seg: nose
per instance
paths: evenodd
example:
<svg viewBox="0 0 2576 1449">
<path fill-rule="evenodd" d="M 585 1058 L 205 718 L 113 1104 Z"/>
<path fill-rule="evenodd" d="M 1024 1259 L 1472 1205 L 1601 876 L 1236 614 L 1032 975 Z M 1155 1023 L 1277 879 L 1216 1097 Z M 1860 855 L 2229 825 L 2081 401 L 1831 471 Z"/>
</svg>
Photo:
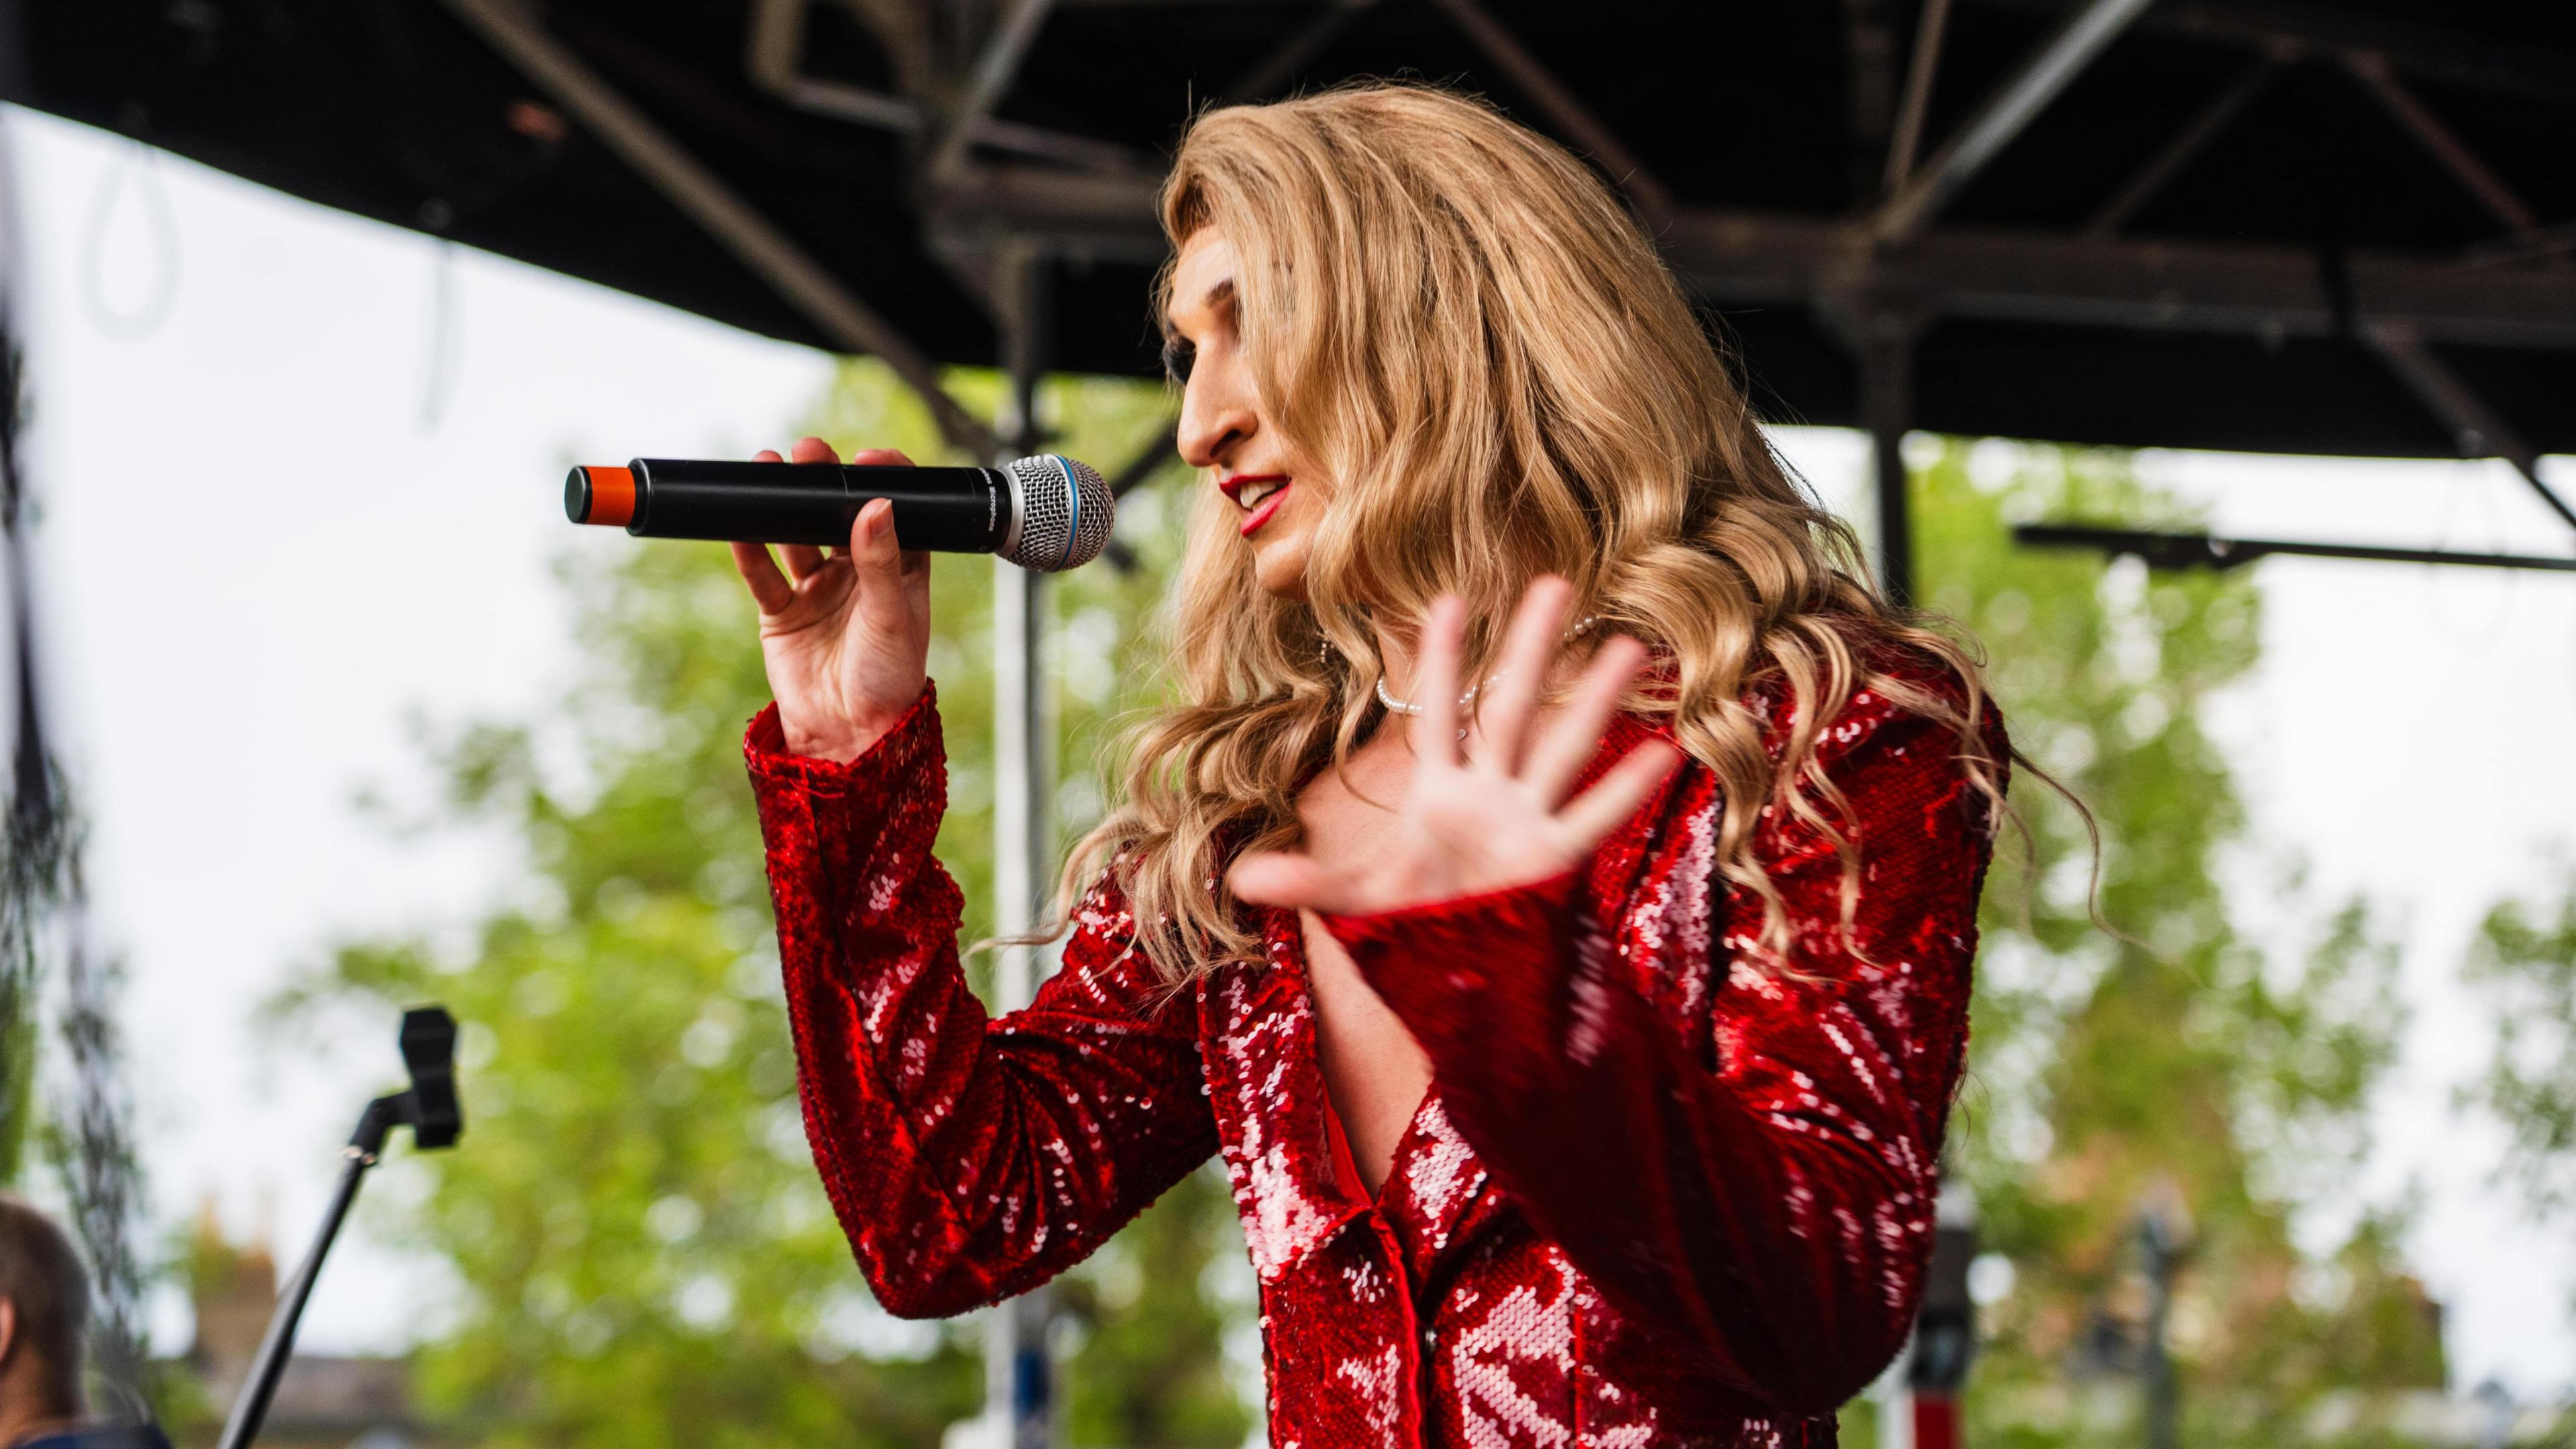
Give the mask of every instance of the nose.
<svg viewBox="0 0 2576 1449">
<path fill-rule="evenodd" d="M 1224 468 L 1239 449 L 1259 430 L 1259 418 L 1251 390 L 1239 367 L 1209 366 L 1212 360 L 1203 356 L 1184 388 L 1182 409 L 1176 435 L 1177 450 L 1189 465 L 1200 468 Z"/>
</svg>

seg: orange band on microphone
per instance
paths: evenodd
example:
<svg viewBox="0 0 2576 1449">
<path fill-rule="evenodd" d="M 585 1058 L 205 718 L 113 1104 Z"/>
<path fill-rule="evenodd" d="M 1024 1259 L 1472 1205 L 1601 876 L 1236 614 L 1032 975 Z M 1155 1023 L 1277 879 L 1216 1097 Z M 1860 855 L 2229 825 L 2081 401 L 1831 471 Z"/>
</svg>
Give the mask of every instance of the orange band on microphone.
<svg viewBox="0 0 2576 1449">
<path fill-rule="evenodd" d="M 632 470 L 624 467 L 588 466 L 583 470 L 590 483 L 590 505 L 586 522 L 595 525 L 624 526 L 632 522 L 636 506 L 636 488 Z"/>
</svg>

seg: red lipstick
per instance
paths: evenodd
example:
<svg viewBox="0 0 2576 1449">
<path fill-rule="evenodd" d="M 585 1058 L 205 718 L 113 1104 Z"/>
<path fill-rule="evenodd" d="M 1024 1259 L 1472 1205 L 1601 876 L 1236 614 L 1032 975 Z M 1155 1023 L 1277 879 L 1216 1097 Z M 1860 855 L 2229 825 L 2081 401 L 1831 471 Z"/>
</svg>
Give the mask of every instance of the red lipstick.
<svg viewBox="0 0 2576 1449">
<path fill-rule="evenodd" d="M 1248 537 L 1268 522 L 1281 505 L 1288 490 L 1284 487 L 1263 501 L 1245 520 L 1239 528 L 1240 535 Z"/>
<path fill-rule="evenodd" d="M 1264 525 L 1277 510 L 1292 485 L 1289 474 L 1234 474 L 1219 480 L 1217 486 L 1228 498 L 1240 504 L 1242 490 L 1252 485 L 1271 484 L 1279 485 L 1253 509 L 1240 526 L 1240 535 L 1248 537 Z"/>
</svg>

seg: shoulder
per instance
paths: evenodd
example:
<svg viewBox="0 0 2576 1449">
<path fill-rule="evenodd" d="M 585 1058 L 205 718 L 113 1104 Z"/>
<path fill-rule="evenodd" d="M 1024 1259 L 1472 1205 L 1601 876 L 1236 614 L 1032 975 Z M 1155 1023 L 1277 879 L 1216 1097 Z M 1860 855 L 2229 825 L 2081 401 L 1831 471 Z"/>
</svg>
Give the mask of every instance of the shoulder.
<svg viewBox="0 0 2576 1449">
<path fill-rule="evenodd" d="M 1128 858 L 1124 854 L 1100 872 L 1070 906 L 1058 968 L 1039 993 L 1055 1009 L 1073 1008 L 1136 1019 L 1155 1019 L 1171 1007 L 1178 993 L 1158 970 L 1146 948 L 1145 933 L 1155 926 L 1139 921 L 1134 905 L 1120 879 Z M 1164 918 L 1158 928 L 1170 932 L 1172 924 Z"/>
<path fill-rule="evenodd" d="M 1948 738 L 1956 747 L 1952 754 L 1997 762 L 2009 757 L 2009 742 L 2001 712 L 1969 658 L 1902 639 L 1864 636 L 1848 639 L 1850 667 L 1844 691 L 1822 689 L 1823 680 L 1802 692 L 1777 662 L 1766 662 L 1753 674 L 1741 694 L 1741 704 L 1758 726 L 1765 751 L 1779 767 L 1804 754 L 1800 762 L 1828 772 L 1836 762 L 1890 747 L 1913 753 L 1916 742 Z"/>
<path fill-rule="evenodd" d="M 1853 627 L 1843 632 L 1843 667 L 1838 679 L 1822 668 L 1809 670 L 1804 689 L 1793 672 L 1775 660 L 1756 660 L 1738 686 L 1688 714 L 1642 712 L 1623 721 L 1630 738 L 1651 733 L 1681 746 L 1690 758 L 1674 781 L 1678 795 L 1696 804 L 1763 809 L 1803 799 L 1825 802 L 1828 815 L 1872 807 L 1866 797 L 1888 794 L 2000 794 L 2013 753 L 2000 711 L 1978 677 L 1972 655 Z M 1668 660 L 1656 672 L 1667 685 L 1678 682 Z M 1810 809 L 1791 806 L 1782 818 L 1810 816 Z"/>
</svg>

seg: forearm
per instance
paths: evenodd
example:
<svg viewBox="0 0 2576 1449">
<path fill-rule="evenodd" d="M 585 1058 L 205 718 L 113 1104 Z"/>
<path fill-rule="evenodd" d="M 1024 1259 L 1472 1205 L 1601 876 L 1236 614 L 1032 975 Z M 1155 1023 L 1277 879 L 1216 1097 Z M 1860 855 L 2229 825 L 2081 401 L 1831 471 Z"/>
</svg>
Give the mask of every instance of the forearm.
<svg viewBox="0 0 2576 1449">
<path fill-rule="evenodd" d="M 1862 889 L 1846 927 L 1841 855 L 1797 820 L 1765 826 L 1754 847 L 1791 926 L 1792 959 L 1762 957 L 1762 900 L 1718 876 L 1711 851 L 1722 802 L 1704 773 L 1682 782 L 1666 810 L 1581 872 L 1487 895 L 1329 923 L 1370 982 L 1426 1049 L 1450 1116 L 1530 1219 L 1624 1310 L 1701 1348 L 1714 1372 L 1795 1412 L 1826 1410 L 1868 1379 L 1902 1341 L 1929 1245 L 1939 1143 L 1964 1036 L 1975 902 L 1987 848 L 1981 813 L 1965 806 L 1954 755 L 1929 728 L 1881 720 L 1853 735 L 1835 777 L 1852 803 Z"/>
<path fill-rule="evenodd" d="M 1845 1241 L 1840 1223 L 1872 1223 L 1918 1185 L 1840 1133 L 1788 1130 L 1776 1104 L 1743 1095 L 1618 970 L 1620 944 L 1591 917 L 1575 876 L 1515 891 L 1333 925 L 1375 986 L 1430 1054 L 1446 1111 L 1527 1217 L 1626 1312 L 1700 1348 L 1714 1373 L 1792 1408 L 1831 1405 L 1881 1365 L 1903 1335 L 1902 1317 L 1885 1304 L 1889 1286 L 1910 1300 L 1911 1245 Z"/>
<path fill-rule="evenodd" d="M 1152 1019 L 1124 943 L 1088 930 L 1066 946 L 1066 970 L 1029 1010 L 993 1021 L 966 984 L 957 957 L 960 893 L 930 854 L 945 796 L 934 703 L 929 698 L 859 758 L 845 764 L 796 760 L 772 748 L 779 738 L 756 722 L 748 747 L 766 842 L 808 1134 L 824 1184 L 881 1301 L 898 1314 L 949 1314 L 1025 1289 L 1075 1261 L 1209 1152 L 1213 1138 L 1195 1093 L 1196 1050 L 1186 1022 Z"/>
</svg>

